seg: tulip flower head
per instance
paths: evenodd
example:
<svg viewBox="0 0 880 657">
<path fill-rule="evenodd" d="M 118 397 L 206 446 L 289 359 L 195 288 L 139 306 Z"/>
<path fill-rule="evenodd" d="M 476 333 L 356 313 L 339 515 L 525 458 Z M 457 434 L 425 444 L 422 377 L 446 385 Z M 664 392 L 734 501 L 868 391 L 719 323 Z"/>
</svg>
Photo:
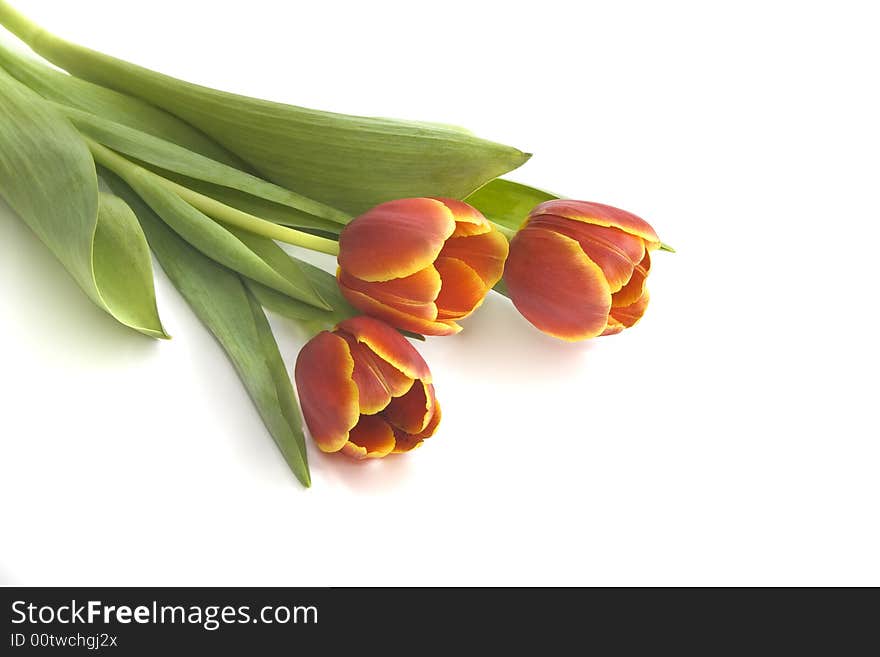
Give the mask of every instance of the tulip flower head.
<svg viewBox="0 0 880 657">
<path fill-rule="evenodd" d="M 598 203 L 568 200 L 551 200 L 536 206 L 531 212 L 524 225 L 511 241 L 504 277 L 511 300 L 522 315 L 543 332 L 570 341 L 617 333 L 636 324 L 645 312 L 649 298 L 645 283 L 650 267 L 650 252 L 660 247 L 661 243 L 652 227 L 642 219 L 626 211 Z"/>
<path fill-rule="evenodd" d="M 391 453 L 407 452 L 417 447 L 435 432 L 441 417 L 428 366 L 413 346 L 398 332 L 383 322 L 363 315 L 340 322 L 333 331 L 323 331 L 310 340 L 299 353 L 295 368 L 295 378 L 303 414 L 312 437 L 322 451 L 344 453 L 358 459 L 383 457 Z"/>
<path fill-rule="evenodd" d="M 451 199 L 409 198 L 382 203 L 356 218 L 342 231 L 339 241 L 339 268 L 337 276 L 340 289 L 350 303 L 363 312 L 382 319 L 395 327 L 427 335 L 450 335 L 462 330 L 457 322 L 474 311 L 501 277 L 508 252 L 507 241 L 478 210 L 463 202 Z"/>
</svg>

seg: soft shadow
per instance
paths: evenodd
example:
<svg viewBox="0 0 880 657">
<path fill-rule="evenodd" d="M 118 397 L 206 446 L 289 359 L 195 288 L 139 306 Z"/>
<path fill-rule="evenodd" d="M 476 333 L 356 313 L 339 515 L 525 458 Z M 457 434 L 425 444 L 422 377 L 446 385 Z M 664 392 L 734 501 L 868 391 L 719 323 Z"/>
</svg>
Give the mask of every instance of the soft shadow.
<svg viewBox="0 0 880 657">
<path fill-rule="evenodd" d="M 529 323 L 519 314 L 507 297 L 491 292 L 481 307 L 470 317 L 462 321 L 463 330 L 456 336 L 429 341 L 420 349 L 431 362 L 444 362 L 444 368 L 479 369 L 491 373 L 491 379 L 498 381 L 521 381 L 526 372 L 530 381 L 555 380 L 583 370 L 583 364 L 594 347 L 591 341 L 569 343 L 544 334 Z"/>
<path fill-rule="evenodd" d="M 5 202 L 0 200 L 0 273 L 5 280 L 4 301 L 12 311 L 6 321 L 15 322 L 26 327 L 34 342 L 45 344 L 47 349 L 62 355 L 65 360 L 86 363 L 109 362 L 123 353 L 127 355 L 149 354 L 157 341 L 124 326 L 96 306 L 80 288 L 59 261 Z"/>
<path fill-rule="evenodd" d="M 412 474 L 412 456 L 405 454 L 388 456 L 382 459 L 370 459 L 358 461 L 341 454 L 327 454 L 315 449 L 310 449 L 309 462 L 313 473 L 318 473 L 322 479 L 331 484 L 340 484 L 352 490 L 365 493 L 386 491 L 399 488 Z"/>
</svg>

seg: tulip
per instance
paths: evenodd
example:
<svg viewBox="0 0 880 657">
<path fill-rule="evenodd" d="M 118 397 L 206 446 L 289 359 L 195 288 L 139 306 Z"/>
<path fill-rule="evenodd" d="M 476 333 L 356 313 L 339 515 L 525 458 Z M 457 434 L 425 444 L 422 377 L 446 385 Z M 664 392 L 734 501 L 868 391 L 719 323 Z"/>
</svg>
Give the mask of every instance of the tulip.
<svg viewBox="0 0 880 657">
<path fill-rule="evenodd" d="M 445 198 L 407 198 L 383 203 L 354 219 L 341 233 L 339 243 L 339 268 L 337 276 L 340 289 L 350 303 L 363 312 L 382 319 L 395 327 L 427 335 L 450 335 L 462 330 L 457 321 L 469 315 L 481 304 L 489 290 L 500 280 L 508 252 L 507 240 L 479 211 L 464 202 Z"/>
<path fill-rule="evenodd" d="M 645 283 L 650 267 L 650 252 L 661 247 L 661 242 L 651 226 L 642 219 L 624 210 L 597 203 L 568 200 L 552 200 L 540 204 L 531 211 L 524 225 L 512 239 L 504 276 L 509 296 L 520 313 L 541 331 L 570 342 L 617 333 L 636 324 L 645 312 L 649 298 Z"/>
<path fill-rule="evenodd" d="M 340 451 L 357 459 L 380 458 L 392 453 L 407 452 L 417 447 L 435 432 L 441 416 L 428 366 L 413 346 L 399 333 L 385 323 L 366 316 L 359 316 L 342 321 L 331 331 L 321 331 L 303 347 L 296 362 L 295 376 L 301 407 L 312 438 L 322 451 L 332 453 Z"/>
</svg>

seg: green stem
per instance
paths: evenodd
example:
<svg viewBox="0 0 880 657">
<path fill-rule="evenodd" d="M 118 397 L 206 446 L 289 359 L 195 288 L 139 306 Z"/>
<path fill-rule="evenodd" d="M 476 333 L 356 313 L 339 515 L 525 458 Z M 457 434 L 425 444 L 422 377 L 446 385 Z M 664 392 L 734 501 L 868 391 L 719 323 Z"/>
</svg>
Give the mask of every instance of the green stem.
<svg viewBox="0 0 880 657">
<path fill-rule="evenodd" d="M 214 219 L 265 237 L 334 256 L 339 255 L 339 245 L 337 241 L 307 233 L 271 222 L 224 204 L 212 198 L 154 174 L 164 185 L 177 194 L 191 205 Z"/>
<path fill-rule="evenodd" d="M 313 235 L 268 221 L 229 206 L 165 178 L 134 163 L 93 140 L 83 137 L 96 161 L 114 172 L 124 179 L 134 176 L 147 176 L 152 181 L 175 193 L 188 203 L 208 216 L 216 220 L 268 238 L 327 254 L 337 256 L 339 252 L 338 242 L 322 237 Z"/>
<path fill-rule="evenodd" d="M 0 23 L 12 33 L 28 45 L 32 44 L 38 34 L 44 30 L 31 21 L 3 0 L 0 0 Z"/>
<path fill-rule="evenodd" d="M 659 249 L 663 251 L 671 252 L 672 253 L 676 253 L 676 250 L 672 247 L 666 244 L 661 242 L 660 245 Z"/>
</svg>

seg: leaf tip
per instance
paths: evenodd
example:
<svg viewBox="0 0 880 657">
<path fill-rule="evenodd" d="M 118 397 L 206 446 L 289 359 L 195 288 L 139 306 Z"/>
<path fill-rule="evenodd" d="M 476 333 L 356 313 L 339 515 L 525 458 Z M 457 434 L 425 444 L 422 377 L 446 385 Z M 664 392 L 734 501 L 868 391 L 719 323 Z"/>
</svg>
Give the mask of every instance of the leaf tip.
<svg viewBox="0 0 880 657">
<path fill-rule="evenodd" d="M 165 331 L 164 327 L 159 324 L 158 328 L 131 326 L 136 330 L 142 334 L 154 339 L 163 340 L 171 340 L 172 336 Z"/>
</svg>

